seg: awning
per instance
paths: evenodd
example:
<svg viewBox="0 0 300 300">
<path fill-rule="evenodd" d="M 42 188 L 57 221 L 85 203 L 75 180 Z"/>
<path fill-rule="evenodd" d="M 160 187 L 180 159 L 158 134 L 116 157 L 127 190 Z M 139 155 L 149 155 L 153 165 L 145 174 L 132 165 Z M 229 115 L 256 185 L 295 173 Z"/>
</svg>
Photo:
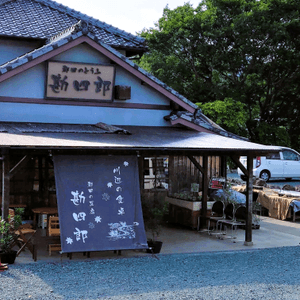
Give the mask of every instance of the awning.
<svg viewBox="0 0 300 300">
<path fill-rule="evenodd" d="M 15 149 L 25 149 L 29 148 L 46 149 L 73 149 L 134 150 L 175 151 L 198 152 L 209 153 L 209 155 L 232 153 L 234 152 L 240 155 L 246 155 L 250 153 L 257 155 L 272 152 L 279 151 L 280 147 L 276 146 L 268 146 L 237 139 L 222 136 L 215 134 L 194 131 L 179 127 L 151 127 L 121 126 L 125 131 L 131 133 L 131 135 L 120 133 L 112 133 L 92 125 L 62 125 L 60 130 L 52 130 L 50 124 L 35 124 L 37 129 L 33 130 L 32 123 L 1 123 L 0 130 L 0 146 Z M 83 126 L 94 126 L 92 130 L 79 130 Z M 68 130 L 65 130 L 64 126 L 68 126 Z"/>
</svg>

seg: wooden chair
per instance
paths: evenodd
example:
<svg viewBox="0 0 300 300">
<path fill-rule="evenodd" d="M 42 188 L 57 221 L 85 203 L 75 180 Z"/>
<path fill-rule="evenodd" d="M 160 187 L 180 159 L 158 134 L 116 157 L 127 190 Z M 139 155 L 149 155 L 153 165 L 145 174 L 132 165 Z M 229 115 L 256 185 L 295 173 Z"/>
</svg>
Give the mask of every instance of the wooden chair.
<svg viewBox="0 0 300 300">
<path fill-rule="evenodd" d="M 48 228 L 48 236 L 56 237 L 60 237 L 60 233 L 59 218 L 55 216 L 51 216 L 49 217 Z M 51 256 L 51 252 L 54 251 L 61 251 L 61 245 L 60 243 L 56 243 L 54 244 L 49 244 L 49 256 Z"/>
<path fill-rule="evenodd" d="M 14 233 L 16 236 L 14 242 L 14 244 L 18 245 L 19 249 L 17 252 L 17 256 L 26 248 L 32 253 L 32 257 L 36 262 L 37 258 L 37 254 L 35 245 L 32 243 L 32 239 L 34 236 L 36 232 L 36 230 L 32 228 L 33 227 L 29 224 L 23 224 L 18 227 L 18 228 Z M 9 209 L 9 222 L 13 223 L 14 221 L 15 213 L 13 209 Z"/>
<path fill-rule="evenodd" d="M 59 217 L 55 216 L 51 216 L 49 217 L 48 228 L 48 236 L 57 237 L 61 238 L 60 237 L 60 232 Z M 61 243 L 57 243 L 55 244 L 49 244 L 49 256 L 51 256 L 52 251 L 61 251 Z M 90 256 L 90 252 L 83 252 L 83 255 L 87 255 L 88 259 Z M 67 253 L 67 258 L 68 256 L 71 260 L 72 258 L 72 253 Z"/>
</svg>

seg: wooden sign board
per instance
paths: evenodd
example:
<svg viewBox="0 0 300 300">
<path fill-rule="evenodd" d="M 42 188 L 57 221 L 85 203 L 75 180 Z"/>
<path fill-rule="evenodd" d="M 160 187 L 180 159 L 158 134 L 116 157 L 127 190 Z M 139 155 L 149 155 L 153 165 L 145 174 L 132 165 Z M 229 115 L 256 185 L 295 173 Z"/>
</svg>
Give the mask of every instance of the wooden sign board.
<svg viewBox="0 0 300 300">
<path fill-rule="evenodd" d="M 113 100 L 113 95 L 115 75 L 115 67 L 108 65 L 97 65 L 80 63 L 62 62 L 49 62 L 48 67 L 46 93 L 46 98 L 63 99 L 79 99 L 88 100 L 111 101 Z"/>
</svg>

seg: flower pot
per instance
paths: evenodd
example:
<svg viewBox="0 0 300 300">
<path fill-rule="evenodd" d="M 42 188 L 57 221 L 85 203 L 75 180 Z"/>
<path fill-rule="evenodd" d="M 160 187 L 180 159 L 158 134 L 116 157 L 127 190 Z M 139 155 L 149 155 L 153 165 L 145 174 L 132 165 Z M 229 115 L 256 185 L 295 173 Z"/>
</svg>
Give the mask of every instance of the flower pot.
<svg viewBox="0 0 300 300">
<path fill-rule="evenodd" d="M 163 242 L 159 241 L 148 241 L 148 243 L 149 249 L 147 249 L 147 253 L 160 253 L 162 246 Z"/>
<path fill-rule="evenodd" d="M 1 263 L 4 263 L 13 264 L 15 261 L 17 253 L 17 251 L 13 251 L 6 253 L 0 252 L 0 255 Z"/>
</svg>

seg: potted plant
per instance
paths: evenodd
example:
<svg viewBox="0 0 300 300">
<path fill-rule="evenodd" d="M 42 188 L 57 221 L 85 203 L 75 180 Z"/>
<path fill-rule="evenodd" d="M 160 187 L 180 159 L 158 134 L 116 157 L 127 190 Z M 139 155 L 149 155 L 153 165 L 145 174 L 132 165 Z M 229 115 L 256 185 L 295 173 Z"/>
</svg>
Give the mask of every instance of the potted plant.
<svg viewBox="0 0 300 300">
<path fill-rule="evenodd" d="M 3 263 L 7 263 L 11 264 L 14 263 L 16 257 L 17 251 L 16 251 L 12 249 L 15 244 L 17 237 L 16 231 L 22 223 L 22 219 L 21 217 L 25 209 L 21 208 L 16 208 L 15 211 L 15 216 L 9 215 L 8 220 L 5 220 L 0 217 L 0 262 Z"/>
<path fill-rule="evenodd" d="M 144 196 L 142 199 L 142 205 L 144 222 L 146 231 L 150 234 L 151 238 L 147 240 L 149 248 L 147 251 L 149 253 L 159 253 L 161 249 L 162 245 L 162 241 L 158 241 L 157 239 L 160 234 L 165 214 L 168 212 L 168 203 L 162 198 L 158 199 L 154 199 L 150 197 Z"/>
</svg>

